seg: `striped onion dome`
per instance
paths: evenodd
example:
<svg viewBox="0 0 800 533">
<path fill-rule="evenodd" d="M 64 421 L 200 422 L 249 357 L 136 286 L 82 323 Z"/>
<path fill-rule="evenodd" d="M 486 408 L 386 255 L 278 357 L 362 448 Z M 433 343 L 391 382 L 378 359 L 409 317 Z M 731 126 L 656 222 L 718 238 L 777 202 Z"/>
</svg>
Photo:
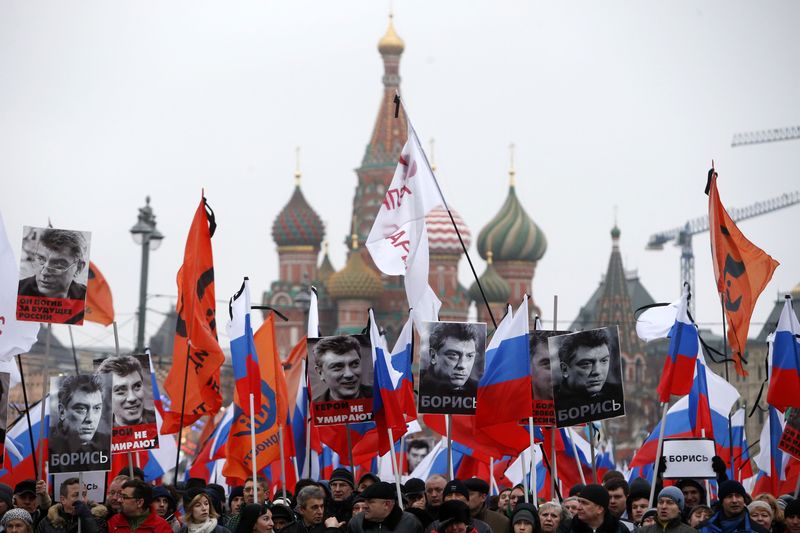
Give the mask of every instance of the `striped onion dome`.
<svg viewBox="0 0 800 533">
<path fill-rule="evenodd" d="M 369 300 L 380 297 L 383 292 L 383 285 L 377 272 L 366 265 L 358 248 L 357 235 L 352 235 L 353 242 L 347 263 L 343 269 L 331 275 L 327 284 L 328 291 L 332 298 L 337 300 L 348 299 L 364 299 Z"/>
<path fill-rule="evenodd" d="M 328 248 L 328 244 L 326 240 L 323 247 L 324 251 L 323 259 L 318 268 L 318 276 L 319 280 L 323 282 L 326 286 L 331 276 L 335 273 L 335 269 L 332 264 L 329 257 Z"/>
<path fill-rule="evenodd" d="M 546 236 L 525 211 L 516 194 L 513 183 L 509 188 L 509 193 L 502 207 L 492 220 L 479 233 L 477 244 L 478 251 L 481 257 L 486 260 L 488 252 L 492 252 L 495 261 L 538 261 L 545 253 L 547 246 Z"/>
<path fill-rule="evenodd" d="M 509 300 L 511 292 L 510 286 L 506 280 L 501 277 L 492 264 L 492 258 L 493 254 L 489 250 L 487 260 L 487 270 L 480 276 L 479 280 L 487 300 L 492 303 L 504 303 Z M 474 281 L 469 290 L 470 300 L 480 303 L 484 301 L 477 283 Z"/>
<path fill-rule="evenodd" d="M 288 203 L 277 216 L 272 227 L 272 235 L 275 242 L 278 246 L 311 246 L 318 249 L 325 235 L 325 228 L 319 216 L 307 202 L 300 188 L 298 180 L 293 193 Z"/>
<path fill-rule="evenodd" d="M 432 254 L 461 254 L 463 251 L 459 239 L 449 215 L 444 207 L 440 206 L 430 211 L 425 218 L 428 233 L 429 249 Z M 464 242 L 465 247 L 469 248 L 471 241 L 471 233 L 468 227 L 460 216 L 455 210 L 451 209 L 452 214 L 459 232 Z"/>
</svg>

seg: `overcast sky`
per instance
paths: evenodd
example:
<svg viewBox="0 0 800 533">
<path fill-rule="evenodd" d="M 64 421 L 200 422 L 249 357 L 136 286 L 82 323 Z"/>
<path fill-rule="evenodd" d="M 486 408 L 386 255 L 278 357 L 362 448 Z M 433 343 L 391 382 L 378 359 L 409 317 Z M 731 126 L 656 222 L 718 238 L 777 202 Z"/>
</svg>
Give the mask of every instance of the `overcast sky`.
<svg viewBox="0 0 800 533">
<path fill-rule="evenodd" d="M 387 25 L 388 1 L 49 2 L 22 0 L 0 2 L 0 209 L 17 254 L 23 225 L 53 225 L 92 232 L 92 258 L 112 285 L 123 345 L 133 345 L 141 253 L 128 232 L 146 195 L 151 195 L 164 245 L 151 255 L 149 294 L 173 295 L 188 228 L 203 187 L 220 225 L 214 240 L 217 299 L 228 300 L 248 274 L 257 300 L 277 274 L 277 256 L 270 232 L 273 220 L 292 194 L 295 146 L 302 146 L 303 192 L 327 225 L 334 266 L 342 268 L 356 176 L 381 98 L 383 68 L 376 46 Z M 679 250 L 644 251 L 648 236 L 707 213 L 706 171 L 715 158 L 722 201 L 732 208 L 800 189 L 800 140 L 735 148 L 729 145 L 736 132 L 800 125 L 800 3 L 794 1 L 620 2 L 437 1 L 397 0 L 394 4 L 396 29 L 407 45 L 400 64 L 404 99 L 421 139 L 436 138 L 435 158 L 443 192 L 475 234 L 495 215 L 507 194 L 508 144 L 516 143 L 517 191 L 527 211 L 547 235 L 548 248 L 534 275 L 534 298 L 551 320 L 553 294 L 559 294 L 559 319 L 570 322 L 595 289 L 607 265 L 616 205 L 623 257 L 658 302 L 675 300 L 679 294 Z M 782 263 L 757 305 L 750 334 L 755 336 L 778 294 L 800 282 L 800 250 L 797 239 L 800 205 L 739 224 L 745 234 Z M 695 237 L 697 320 L 720 329 L 720 311 L 710 260 L 708 233 Z M 110 331 L 89 323 L 75 333 L 81 345 L 113 345 Z M 152 296 L 147 307 L 166 312 L 174 300 Z M 148 314 L 148 335 L 154 332 L 162 317 Z M 461 283 L 472 283 L 462 260 Z M 471 251 L 482 273 L 485 267 L 472 246 Z M 220 304 L 220 334 L 227 321 Z"/>
</svg>

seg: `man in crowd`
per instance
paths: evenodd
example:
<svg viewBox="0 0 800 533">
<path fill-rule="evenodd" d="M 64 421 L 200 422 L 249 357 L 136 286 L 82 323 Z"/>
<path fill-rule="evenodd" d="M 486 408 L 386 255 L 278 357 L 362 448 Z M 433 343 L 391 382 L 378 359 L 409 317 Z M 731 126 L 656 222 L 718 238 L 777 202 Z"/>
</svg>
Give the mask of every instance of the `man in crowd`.
<svg viewBox="0 0 800 533">
<path fill-rule="evenodd" d="M 86 286 L 77 282 L 76 278 L 82 273 L 87 264 L 86 256 L 88 252 L 88 243 L 81 232 L 48 228 L 43 230 L 32 258 L 32 262 L 35 272 L 33 276 L 20 280 L 18 290 L 20 296 L 63 298 L 78 300 L 84 300 L 86 296 Z"/>
<path fill-rule="evenodd" d="M 412 514 L 402 511 L 397 504 L 397 495 L 395 485 L 385 482 L 378 482 L 367 488 L 360 496 L 366 501 L 366 509 L 352 518 L 347 526 L 347 533 L 422 533 L 422 527 L 420 523 Z M 329 521 L 335 519 L 330 517 Z"/>
<path fill-rule="evenodd" d="M 639 533 L 696 533 L 695 529 L 682 522 L 681 516 L 684 509 L 685 500 L 682 491 L 674 486 L 669 486 L 664 488 L 659 492 L 657 502 L 656 523 L 652 525 L 641 528 Z"/>
<path fill-rule="evenodd" d="M 308 485 L 299 490 L 296 499 L 296 511 L 298 518 L 295 522 L 285 527 L 283 533 L 323 533 L 327 527 L 323 522 L 325 507 L 325 494 L 322 488 L 316 485 Z M 329 527 L 336 528 L 340 527 L 340 522 L 331 516 L 332 525 Z"/>
<path fill-rule="evenodd" d="M 429 357 L 428 366 L 420 382 L 420 394 L 433 395 L 451 394 L 455 393 L 461 396 L 476 396 L 478 380 L 472 376 L 472 370 L 478 356 L 480 329 L 476 324 L 442 322 L 432 324 L 429 339 Z"/>
<path fill-rule="evenodd" d="M 634 524 L 626 517 L 627 509 L 627 498 L 629 494 L 629 486 L 626 480 L 621 477 L 612 477 L 603 483 L 604 488 L 609 492 L 609 512 L 616 518 L 630 531 L 634 531 Z"/>
<path fill-rule="evenodd" d="M 122 486 L 130 478 L 126 475 L 117 475 L 110 482 L 106 498 L 106 505 L 109 511 L 109 517 L 121 512 L 122 504 Z"/>
<path fill-rule="evenodd" d="M 13 506 L 25 510 L 31 515 L 34 529 L 38 526 L 38 524 L 45 516 L 52 503 L 47 491 L 47 483 L 43 480 L 34 481 L 30 479 L 21 481 L 15 486 L 13 494 Z"/>
<path fill-rule="evenodd" d="M 37 533 L 77 533 L 80 528 L 81 533 L 99 533 L 98 525 L 89 507 L 84 501 L 79 478 L 73 477 L 64 480 L 59 489 L 59 503 L 50 507 L 45 518 L 41 520 L 36 529 Z"/>
<path fill-rule="evenodd" d="M 684 517 L 687 517 L 694 507 L 698 505 L 707 505 L 705 487 L 697 480 L 689 478 L 685 478 L 679 480 L 675 485 L 684 493 L 685 503 Z"/>
<path fill-rule="evenodd" d="M 447 482 L 443 491 L 443 505 L 453 501 L 458 501 L 468 505 L 470 497 L 469 490 L 464 482 L 455 478 L 454 480 Z M 470 524 L 479 533 L 492 533 L 491 529 L 487 523 L 471 516 Z M 442 531 L 442 522 L 440 517 L 427 526 L 426 531 L 429 533 L 432 531 Z"/>
<path fill-rule="evenodd" d="M 519 503 L 523 503 L 525 498 L 525 493 L 526 491 L 524 485 L 518 484 L 512 488 L 509 497 L 509 510 L 513 511 Z"/>
<path fill-rule="evenodd" d="M 638 477 L 631 482 L 626 504 L 627 506 L 627 517 L 634 525 L 638 525 L 641 521 L 642 517 L 649 507 L 650 484 L 643 478 Z"/>
<path fill-rule="evenodd" d="M 486 523 L 489 527 L 492 533 L 510 533 L 510 522 L 509 518 L 502 514 L 488 509 L 486 503 L 490 488 L 487 482 L 478 478 L 471 478 L 464 481 L 464 484 L 468 490 L 468 503 L 471 517 Z"/>
<path fill-rule="evenodd" d="M 361 357 L 361 345 L 355 337 L 346 335 L 326 337 L 319 340 L 314 347 L 314 365 L 320 379 L 327 387 L 326 391 L 314 398 L 314 402 L 321 402 L 372 397 L 372 388 L 361 383 L 362 372 Z"/>
<path fill-rule="evenodd" d="M 800 533 L 800 499 L 795 499 L 789 502 L 784 510 L 784 517 L 787 533 Z"/>
<path fill-rule="evenodd" d="M 403 487 L 404 496 L 407 503 L 405 507 L 411 507 L 424 510 L 426 505 L 425 488 L 425 482 L 418 478 L 410 478 L 405 483 Z"/>
<path fill-rule="evenodd" d="M 111 518 L 108 523 L 108 533 L 133 533 L 137 531 L 144 533 L 172 533 L 172 529 L 165 519 L 159 516 L 150 509 L 153 502 L 153 489 L 149 484 L 137 479 L 130 479 L 123 484 L 122 491 L 122 511 Z"/>
<path fill-rule="evenodd" d="M 255 502 L 255 494 L 253 478 L 251 477 L 246 479 L 243 489 L 244 504 L 251 504 Z M 269 500 L 267 484 L 266 480 L 259 475 L 256 480 L 258 493 L 258 503 L 259 503 Z"/>
<path fill-rule="evenodd" d="M 107 457 L 110 458 L 110 434 L 98 430 L 103 410 L 103 390 L 104 382 L 102 378 L 96 375 L 86 374 L 64 376 L 58 392 L 58 418 L 49 439 L 50 449 L 62 454 L 78 452 L 95 452 L 104 451 Z"/>
<path fill-rule="evenodd" d="M 138 359 L 130 355 L 109 357 L 104 360 L 97 369 L 98 374 L 110 374 L 112 378 L 112 411 L 114 419 L 113 423 L 114 427 L 118 427 L 145 424 L 155 424 L 155 412 L 150 409 L 146 409 L 144 403 L 146 390 L 144 373 L 141 364 Z M 148 374 L 147 379 L 151 379 Z"/>
<path fill-rule="evenodd" d="M 337 468 L 332 473 L 330 477 L 329 484 L 332 498 L 330 510 L 339 522 L 347 523 L 352 517 L 352 503 L 354 491 L 354 478 L 352 472 L 346 468 Z"/>
<path fill-rule="evenodd" d="M 442 475 L 434 474 L 427 479 L 425 483 L 426 510 L 430 516 L 435 520 L 438 516 L 438 511 L 444 500 L 444 496 L 443 492 L 446 485 L 447 481 Z"/>
<path fill-rule="evenodd" d="M 162 485 L 154 487 L 153 492 L 153 506 L 157 515 L 165 520 L 170 526 L 174 533 L 178 533 L 182 525 L 175 514 L 177 509 L 177 502 L 176 498 L 168 488 Z"/>
<path fill-rule="evenodd" d="M 627 533 L 627 529 L 608 511 L 609 499 L 608 491 L 601 485 L 597 484 L 586 484 L 578 495 L 578 512 L 571 522 L 570 533 Z"/>
<path fill-rule="evenodd" d="M 410 440 L 407 446 L 407 456 L 408 470 L 409 474 L 413 473 L 421 461 L 427 456 L 430 451 L 430 445 L 427 441 L 420 439 Z"/>
<path fill-rule="evenodd" d="M 735 531 L 739 533 L 767 533 L 767 529 L 751 520 L 745 503 L 748 496 L 743 486 L 735 480 L 726 480 L 719 485 L 718 494 L 721 509 L 705 523 L 700 526 L 700 533 L 726 533 Z"/>
</svg>

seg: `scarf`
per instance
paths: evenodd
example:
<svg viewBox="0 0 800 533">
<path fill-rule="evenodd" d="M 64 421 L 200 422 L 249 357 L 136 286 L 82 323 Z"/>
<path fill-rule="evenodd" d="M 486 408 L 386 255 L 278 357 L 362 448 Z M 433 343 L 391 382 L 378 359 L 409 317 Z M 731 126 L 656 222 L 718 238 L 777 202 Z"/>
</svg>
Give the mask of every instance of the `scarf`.
<svg viewBox="0 0 800 533">
<path fill-rule="evenodd" d="M 199 524 L 193 523 L 187 523 L 187 528 L 189 533 L 210 533 L 216 528 L 217 524 L 217 518 L 211 518 L 204 522 Z"/>
</svg>

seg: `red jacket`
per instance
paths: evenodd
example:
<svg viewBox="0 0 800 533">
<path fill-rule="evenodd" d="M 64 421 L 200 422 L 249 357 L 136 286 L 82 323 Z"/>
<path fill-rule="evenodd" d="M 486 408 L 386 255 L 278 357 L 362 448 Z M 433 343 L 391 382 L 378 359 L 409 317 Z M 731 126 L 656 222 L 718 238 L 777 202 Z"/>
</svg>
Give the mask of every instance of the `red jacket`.
<svg viewBox="0 0 800 533">
<path fill-rule="evenodd" d="M 143 533 L 173 533 L 171 526 L 162 518 L 152 511 L 145 520 L 139 526 L 135 531 Z M 128 521 L 122 513 L 118 513 L 108 520 L 108 533 L 133 533 Z"/>
</svg>

